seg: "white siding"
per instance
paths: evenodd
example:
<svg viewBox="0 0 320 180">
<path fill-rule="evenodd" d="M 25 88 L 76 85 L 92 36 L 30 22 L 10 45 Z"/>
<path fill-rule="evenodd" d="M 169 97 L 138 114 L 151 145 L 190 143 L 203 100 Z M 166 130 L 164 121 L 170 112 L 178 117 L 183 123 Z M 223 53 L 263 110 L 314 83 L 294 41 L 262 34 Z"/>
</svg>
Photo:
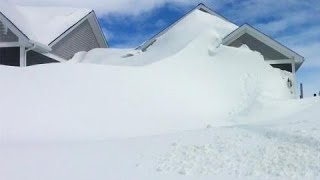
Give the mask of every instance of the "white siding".
<svg viewBox="0 0 320 180">
<path fill-rule="evenodd" d="M 66 36 L 63 38 L 58 42 L 52 46 L 52 53 L 65 59 L 69 59 L 72 58 L 75 53 L 82 51 L 88 51 L 95 48 L 99 48 L 100 47 L 88 20 L 86 20 Z"/>
</svg>

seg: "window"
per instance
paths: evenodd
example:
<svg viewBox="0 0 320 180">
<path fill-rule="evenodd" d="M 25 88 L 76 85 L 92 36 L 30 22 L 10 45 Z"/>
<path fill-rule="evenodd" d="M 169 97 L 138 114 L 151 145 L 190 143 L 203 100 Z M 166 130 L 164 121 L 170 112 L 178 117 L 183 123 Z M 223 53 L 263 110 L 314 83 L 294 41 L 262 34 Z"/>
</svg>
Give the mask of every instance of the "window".
<svg viewBox="0 0 320 180">
<path fill-rule="evenodd" d="M 20 66 L 20 48 L 18 47 L 8 47 L 4 48 L 0 48 L 0 64 L 4 65 L 13 66 Z"/>
</svg>

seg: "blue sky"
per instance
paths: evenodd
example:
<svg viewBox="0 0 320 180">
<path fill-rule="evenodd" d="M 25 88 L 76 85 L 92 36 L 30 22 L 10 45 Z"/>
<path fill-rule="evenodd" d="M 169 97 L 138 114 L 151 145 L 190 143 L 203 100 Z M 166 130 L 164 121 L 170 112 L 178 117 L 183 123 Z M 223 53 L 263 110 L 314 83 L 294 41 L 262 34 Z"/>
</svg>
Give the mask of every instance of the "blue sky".
<svg viewBox="0 0 320 180">
<path fill-rule="evenodd" d="M 111 47 L 135 47 L 178 19 L 198 4 L 203 3 L 222 15 L 239 25 L 246 23 L 250 24 L 302 55 L 307 59 L 298 74 L 298 81 L 304 83 L 307 94 L 310 96 L 315 92 L 320 90 L 320 60 L 319 56 L 320 52 L 320 0 L 77 0 L 75 4 L 75 0 L 9 0 L 15 3 L 25 5 L 46 5 L 70 6 L 94 9 L 97 13 Z"/>
</svg>

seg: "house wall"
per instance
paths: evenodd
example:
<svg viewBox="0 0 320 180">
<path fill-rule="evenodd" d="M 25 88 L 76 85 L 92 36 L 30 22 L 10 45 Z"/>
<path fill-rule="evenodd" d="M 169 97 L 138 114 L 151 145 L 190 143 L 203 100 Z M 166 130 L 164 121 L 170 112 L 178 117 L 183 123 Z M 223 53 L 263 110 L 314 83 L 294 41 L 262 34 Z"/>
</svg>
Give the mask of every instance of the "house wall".
<svg viewBox="0 0 320 180">
<path fill-rule="evenodd" d="M 8 47 L 4 48 L 0 48 L 0 63 L 1 65 L 16 66 L 20 66 L 20 48 L 18 47 Z"/>
<path fill-rule="evenodd" d="M 9 28 L 6 34 L 5 32 L 5 28 L 2 22 L 0 20 L 0 42 L 18 42 L 18 38 Z"/>
<path fill-rule="evenodd" d="M 27 54 L 27 66 L 30 66 L 40 64 L 55 63 L 59 62 L 55 60 L 41 54 L 37 52 L 33 51 L 29 51 Z"/>
<path fill-rule="evenodd" d="M 76 28 L 73 31 L 63 38 L 58 42 L 52 46 L 52 53 L 65 59 L 71 59 L 75 53 L 82 51 L 88 51 L 95 48 L 99 48 L 99 44 L 90 25 L 88 20 L 86 20 Z"/>
<path fill-rule="evenodd" d="M 260 41 L 250 35 L 246 33 L 229 45 L 229 46 L 238 47 L 239 47 L 244 44 L 245 44 L 252 50 L 260 52 L 264 57 L 265 60 L 275 60 L 286 59 L 290 59 L 290 58 L 283 55 L 277 51 L 270 47 L 266 45 Z"/>
</svg>

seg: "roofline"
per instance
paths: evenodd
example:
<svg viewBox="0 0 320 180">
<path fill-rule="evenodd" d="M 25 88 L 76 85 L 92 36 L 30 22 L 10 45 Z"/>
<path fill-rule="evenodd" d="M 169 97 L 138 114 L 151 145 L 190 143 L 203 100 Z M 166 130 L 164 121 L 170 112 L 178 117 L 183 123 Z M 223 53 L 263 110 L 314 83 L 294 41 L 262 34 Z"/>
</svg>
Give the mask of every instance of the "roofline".
<svg viewBox="0 0 320 180">
<path fill-rule="evenodd" d="M 61 37 L 67 32 L 75 26 L 80 22 L 86 18 L 93 12 L 95 12 L 93 10 L 91 11 L 78 21 L 71 26 L 56 38 L 47 45 L 51 46 L 51 44 L 55 42 L 55 41 Z"/>
<path fill-rule="evenodd" d="M 283 48 L 288 51 L 294 55 L 299 57 L 301 60 L 302 61 L 298 61 L 298 59 L 294 59 L 297 60 L 296 63 L 297 65 L 298 63 L 297 69 L 299 69 L 302 65 L 304 63 L 305 59 L 303 56 L 284 45 L 278 41 L 274 39 L 268 35 L 267 35 L 259 30 L 255 28 L 249 24 L 248 23 L 244 23 L 243 25 L 233 31 L 229 34 L 223 38 L 223 44 L 225 44 L 226 39 L 233 35 L 233 34 L 241 29 L 246 28 L 248 28 L 247 27 L 256 31 L 264 36 L 275 43 L 279 45 Z"/>
<path fill-rule="evenodd" d="M 28 40 L 30 40 L 28 36 L 15 25 L 8 17 L 1 12 L 0 13 L 8 22 L 10 22 L 24 37 Z"/>
<path fill-rule="evenodd" d="M 211 8 L 207 6 L 203 3 L 199 3 L 194 9 L 197 9 L 199 7 L 203 7 L 210 11 L 210 13 L 216 14 L 217 15 L 227 21 L 231 23 L 233 23 L 233 24 L 238 26 L 235 22 L 222 15 L 218 13 L 216 12 L 218 11 L 216 11 Z"/>
<path fill-rule="evenodd" d="M 14 27 L 9 27 L 9 28 L 18 38 L 19 43 L 23 44 L 23 45 L 28 47 L 33 45 L 43 50 L 44 51 L 50 51 L 50 47 L 41 43 L 36 42 L 32 40 L 21 30 L 5 15 L 1 12 L 0 13 L 0 18 L 3 17 L 9 24 L 13 26 Z M 5 23 L 7 22 L 2 22 Z M 13 32 L 16 31 L 18 32 Z M 6 24 L 5 26 L 7 26 Z M 13 28 L 15 29 L 12 29 Z"/>
<path fill-rule="evenodd" d="M 216 15 L 225 20 L 235 25 L 237 25 L 237 24 L 223 16 L 217 13 L 213 10 L 209 8 L 209 7 L 202 3 L 200 3 L 195 7 L 190 10 L 185 14 L 172 23 L 168 26 L 163 29 L 157 33 L 149 39 L 144 42 L 137 47 L 136 49 L 141 49 L 139 50 L 146 48 L 144 47 L 148 47 L 148 43 L 152 42 L 155 39 L 160 35 L 163 33 L 164 33 L 170 29 L 176 24 L 182 20 L 191 13 L 197 9 L 206 8 L 204 9 L 210 12 L 207 12 L 213 15 Z"/>
<path fill-rule="evenodd" d="M 246 25 L 261 33 L 267 37 L 271 39 L 284 47 L 293 53 L 299 56 L 304 59 L 304 56 L 301 55 L 285 45 L 277 40 L 268 35 L 261 31 L 251 25 L 247 23 L 243 24 Z"/>
<path fill-rule="evenodd" d="M 110 47 L 108 42 L 102 29 L 98 19 L 94 10 L 92 11 L 94 15 L 94 17 L 98 25 L 100 31 L 103 37 L 104 41 L 105 42 L 107 47 Z"/>
<path fill-rule="evenodd" d="M 67 29 L 65 31 L 52 41 L 50 42 L 48 46 L 53 46 L 54 43 L 61 38 L 63 38 L 66 34 L 66 33 L 75 28 L 82 23 L 79 23 L 89 18 L 91 14 L 93 17 L 95 22 L 96 22 L 98 29 L 98 30 L 100 33 L 103 39 L 103 44 L 107 47 L 109 47 L 109 45 L 103 32 L 101 27 L 94 10 L 92 10 L 82 18 Z M 97 36 L 95 32 L 94 31 L 95 37 L 96 39 L 97 37 L 95 36 Z M 100 43 L 99 41 L 99 45 L 100 47 Z"/>
</svg>

